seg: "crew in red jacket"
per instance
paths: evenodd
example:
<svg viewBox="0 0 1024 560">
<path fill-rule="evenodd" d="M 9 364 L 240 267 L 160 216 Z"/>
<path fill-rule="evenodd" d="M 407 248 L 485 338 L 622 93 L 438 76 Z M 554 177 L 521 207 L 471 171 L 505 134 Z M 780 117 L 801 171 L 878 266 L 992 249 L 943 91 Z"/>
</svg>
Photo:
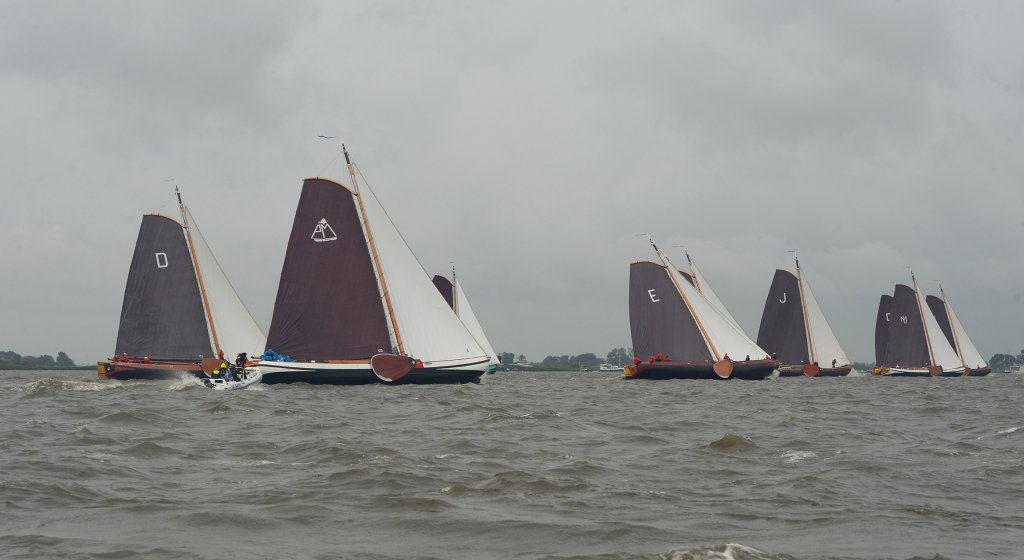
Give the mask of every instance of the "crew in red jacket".
<svg viewBox="0 0 1024 560">
<path fill-rule="evenodd" d="M 634 365 L 638 365 L 642 363 L 641 359 L 637 356 L 639 355 L 634 355 L 633 358 L 633 363 Z"/>
</svg>

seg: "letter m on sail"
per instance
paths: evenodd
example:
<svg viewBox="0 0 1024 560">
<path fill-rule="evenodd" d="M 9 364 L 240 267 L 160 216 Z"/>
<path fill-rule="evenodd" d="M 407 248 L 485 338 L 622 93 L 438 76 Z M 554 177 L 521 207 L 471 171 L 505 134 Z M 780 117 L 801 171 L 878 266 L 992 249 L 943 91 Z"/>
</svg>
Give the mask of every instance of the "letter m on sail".
<svg viewBox="0 0 1024 560">
<path fill-rule="evenodd" d="M 317 223 L 311 238 L 316 242 L 323 242 L 336 240 L 337 238 L 336 233 L 324 217 Z"/>
</svg>

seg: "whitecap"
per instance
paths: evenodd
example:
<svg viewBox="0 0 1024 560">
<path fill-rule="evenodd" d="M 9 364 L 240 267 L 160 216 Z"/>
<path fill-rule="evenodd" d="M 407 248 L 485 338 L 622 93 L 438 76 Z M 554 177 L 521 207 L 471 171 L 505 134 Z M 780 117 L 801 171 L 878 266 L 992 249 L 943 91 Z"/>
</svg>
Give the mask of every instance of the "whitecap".
<svg viewBox="0 0 1024 560">
<path fill-rule="evenodd" d="M 796 463 L 808 459 L 817 458 L 818 456 L 816 453 L 808 451 L 791 450 L 782 453 L 781 458 L 783 458 L 786 463 Z"/>
</svg>

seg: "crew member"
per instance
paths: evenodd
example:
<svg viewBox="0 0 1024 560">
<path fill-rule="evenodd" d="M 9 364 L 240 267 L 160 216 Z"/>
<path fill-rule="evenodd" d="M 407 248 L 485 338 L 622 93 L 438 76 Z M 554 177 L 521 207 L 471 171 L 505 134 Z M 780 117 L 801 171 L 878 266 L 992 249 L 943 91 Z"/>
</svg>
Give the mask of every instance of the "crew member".
<svg viewBox="0 0 1024 560">
<path fill-rule="evenodd" d="M 653 354 L 649 356 L 648 361 L 651 364 L 655 363 L 655 357 Z"/>
<path fill-rule="evenodd" d="M 662 352 L 658 352 L 657 354 L 656 361 L 660 362 L 664 361 L 664 356 Z"/>
<path fill-rule="evenodd" d="M 642 362 L 638 355 L 634 354 L 633 359 L 633 363 L 634 365 L 638 365 Z"/>
</svg>

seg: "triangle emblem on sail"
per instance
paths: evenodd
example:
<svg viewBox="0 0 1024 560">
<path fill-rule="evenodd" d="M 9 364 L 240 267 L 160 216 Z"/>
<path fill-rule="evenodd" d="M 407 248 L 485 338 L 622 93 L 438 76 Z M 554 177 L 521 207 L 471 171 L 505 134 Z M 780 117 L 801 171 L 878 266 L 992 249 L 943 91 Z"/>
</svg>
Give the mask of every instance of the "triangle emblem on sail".
<svg viewBox="0 0 1024 560">
<path fill-rule="evenodd" d="M 311 237 L 316 242 L 322 242 L 333 241 L 337 239 L 337 235 L 324 217 L 317 224 Z"/>
</svg>

